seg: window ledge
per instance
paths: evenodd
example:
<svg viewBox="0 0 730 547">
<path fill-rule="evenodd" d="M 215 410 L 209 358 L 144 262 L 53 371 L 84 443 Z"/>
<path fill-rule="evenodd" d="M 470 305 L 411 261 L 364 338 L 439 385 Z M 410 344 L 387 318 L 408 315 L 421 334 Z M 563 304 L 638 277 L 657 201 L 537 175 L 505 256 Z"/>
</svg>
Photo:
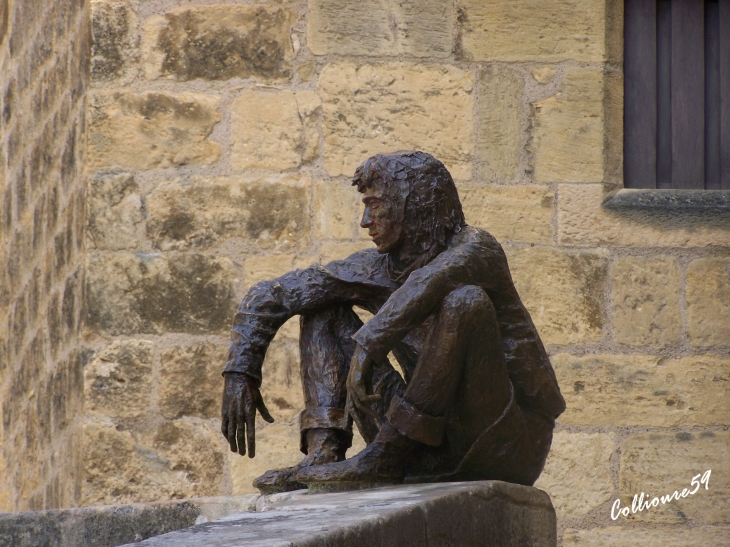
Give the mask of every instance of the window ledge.
<svg viewBox="0 0 730 547">
<path fill-rule="evenodd" d="M 603 200 L 603 207 L 614 210 L 625 209 L 644 209 L 709 211 L 730 211 L 730 191 L 725 190 L 647 189 L 623 189 Z"/>
</svg>

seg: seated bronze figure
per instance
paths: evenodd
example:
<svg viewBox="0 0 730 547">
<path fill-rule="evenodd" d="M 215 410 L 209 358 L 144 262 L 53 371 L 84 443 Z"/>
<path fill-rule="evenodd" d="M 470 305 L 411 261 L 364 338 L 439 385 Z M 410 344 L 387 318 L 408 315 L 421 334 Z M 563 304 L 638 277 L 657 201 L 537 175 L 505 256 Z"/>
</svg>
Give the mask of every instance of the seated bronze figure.
<svg viewBox="0 0 730 547">
<path fill-rule="evenodd" d="M 356 170 L 353 180 L 365 205 L 361 226 L 369 230 L 376 247 L 323 266 L 317 264 L 250 287 L 235 316 L 229 358 L 226 365 L 222 412 L 222 432 L 235 453 L 255 455 L 254 421 L 257 409 L 265 420 L 273 421 L 261 398 L 262 364 L 268 346 L 280 326 L 293 315 L 301 316 L 301 374 L 306 406 L 300 416 L 302 461 L 294 467 L 269 471 L 253 482 L 264 493 L 305 488 L 340 489 L 387 483 L 497 479 L 531 486 L 541 473 L 550 447 L 555 419 L 566 409 L 551 364 L 535 327 L 514 286 L 502 247 L 488 232 L 467 225 L 452 177 L 441 162 L 424 152 L 402 152 L 371 157 Z M 368 446 L 353 458 L 343 459 L 352 439 L 353 419 Z M 352 308 L 357 305 L 375 315 L 364 325 Z M 387 357 L 390 351 L 402 368 L 403 377 L 393 367 Z"/>
</svg>

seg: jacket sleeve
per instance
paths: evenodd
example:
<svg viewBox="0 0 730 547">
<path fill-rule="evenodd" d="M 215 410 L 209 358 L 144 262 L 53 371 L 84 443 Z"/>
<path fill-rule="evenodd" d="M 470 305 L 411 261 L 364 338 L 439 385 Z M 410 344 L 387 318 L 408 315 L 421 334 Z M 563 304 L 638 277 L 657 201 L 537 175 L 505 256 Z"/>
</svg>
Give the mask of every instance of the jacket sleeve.
<svg viewBox="0 0 730 547">
<path fill-rule="evenodd" d="M 260 385 L 262 379 L 261 368 L 268 346 L 278 330 L 288 319 L 295 315 L 314 311 L 319 308 L 336 303 L 355 302 L 358 298 L 358 285 L 339 278 L 326 268 L 318 264 L 302 270 L 295 270 L 273 280 L 261 282 L 253 285 L 243 299 L 234 318 L 228 359 L 224 371 L 244 373 L 258 380 Z"/>
<path fill-rule="evenodd" d="M 376 315 L 352 337 L 368 351 L 380 354 L 387 352 L 411 330 L 422 324 L 447 295 L 457 287 L 469 284 L 478 285 L 488 289 L 499 276 L 509 275 L 503 251 L 495 240 L 492 245 L 477 238 L 470 238 L 447 249 L 425 266 L 413 272 L 402 286 L 393 293 Z"/>
</svg>

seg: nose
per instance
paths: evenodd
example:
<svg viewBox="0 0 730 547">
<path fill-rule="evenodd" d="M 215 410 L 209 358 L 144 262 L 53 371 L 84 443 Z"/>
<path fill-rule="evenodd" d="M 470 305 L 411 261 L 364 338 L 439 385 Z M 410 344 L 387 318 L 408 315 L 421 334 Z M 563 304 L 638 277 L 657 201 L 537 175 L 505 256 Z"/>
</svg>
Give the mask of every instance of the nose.
<svg viewBox="0 0 730 547">
<path fill-rule="evenodd" d="M 374 223 L 370 215 L 370 211 L 369 207 L 366 206 L 361 220 L 360 225 L 363 228 L 367 228 Z"/>
</svg>

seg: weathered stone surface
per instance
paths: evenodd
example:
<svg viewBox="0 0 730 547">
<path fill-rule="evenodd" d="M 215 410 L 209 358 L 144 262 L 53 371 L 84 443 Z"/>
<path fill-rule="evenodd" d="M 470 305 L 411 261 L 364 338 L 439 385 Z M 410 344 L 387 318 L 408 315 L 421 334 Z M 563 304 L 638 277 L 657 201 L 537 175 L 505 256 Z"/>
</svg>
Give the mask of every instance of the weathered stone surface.
<svg viewBox="0 0 730 547">
<path fill-rule="evenodd" d="M 565 184 L 558 187 L 558 229 L 560 245 L 581 246 L 690 247 L 730 247 L 730 213 L 706 211 L 699 212 L 658 210 L 650 211 L 645 209 L 620 211 L 612 211 L 600 206 L 609 195 L 602 184 Z"/>
<path fill-rule="evenodd" d="M 725 524 L 730 523 L 730 468 L 727 464 L 727 457 L 730 452 L 730 432 L 658 433 L 635 435 L 623 442 L 621 450 L 620 487 L 622 506 L 630 505 L 634 495 L 643 492 L 650 498 L 673 494 L 676 490 L 682 492 L 685 488 L 691 491 L 696 488 L 691 483 L 692 478 L 708 470 L 712 470 L 708 489 L 703 485 L 692 495 L 630 515 L 626 520 L 650 522 L 677 523 L 693 520 L 706 523 Z"/>
<path fill-rule="evenodd" d="M 680 426 L 707 426 L 730 423 L 730 359 L 710 355 L 689 357 L 680 359 L 664 359 L 648 355 L 590 355 L 579 357 L 566 354 L 560 354 L 550 357 L 567 403 L 567 409 L 560 419 L 561 423 L 583 425 L 676 427 Z"/>
<path fill-rule="evenodd" d="M 611 473 L 610 458 L 615 449 L 616 437 L 614 433 L 587 433 L 562 431 L 555 434 L 545 468 L 534 486 L 546 491 L 550 496 L 557 513 L 561 517 L 579 517 L 587 514 L 611 499 L 614 489 Z"/>
<path fill-rule="evenodd" d="M 458 191 L 461 199 L 466 220 L 468 224 L 487 230 L 501 242 L 522 242 L 549 245 L 553 240 L 553 229 L 552 220 L 554 209 L 554 193 L 546 186 L 497 186 L 465 183 L 458 186 Z"/>
<path fill-rule="evenodd" d="M 307 46 L 317 56 L 331 53 L 345 55 L 367 55 L 386 56 L 404 54 L 419 57 L 450 57 L 453 47 L 454 9 L 452 3 L 433 0 L 414 2 L 407 0 L 366 0 L 359 2 L 351 2 L 347 0 L 308 0 L 308 23 Z"/>
<path fill-rule="evenodd" d="M 473 150 L 473 84 L 471 74 L 450 65 L 416 65 L 401 63 L 390 63 L 382 65 L 359 65 L 347 62 L 328 64 L 321 71 L 317 88 L 323 102 L 323 128 L 325 143 L 325 166 L 330 176 L 351 176 L 357 166 L 371 155 L 397 149 L 421 149 L 442 160 L 455 179 L 470 179 Z"/>
<path fill-rule="evenodd" d="M 349 183 L 319 181 L 315 186 L 314 201 L 315 237 L 329 239 L 351 239 L 360 228 L 356 226 L 360 219 L 361 207 L 360 196 L 355 188 Z"/>
<path fill-rule="evenodd" d="M 85 439 L 85 470 L 84 505 L 141 502 L 218 494 L 220 490 L 219 485 L 223 471 L 223 455 L 219 441 L 220 433 L 212 430 L 206 426 L 184 421 L 176 421 L 163 424 L 148 435 L 122 429 L 107 423 L 87 422 L 84 427 Z"/>
<path fill-rule="evenodd" d="M 630 257 L 620 257 L 611 265 L 613 315 L 612 320 L 615 341 L 632 346 L 657 345 L 661 346 L 679 342 L 682 320 L 679 305 L 679 296 L 681 284 L 681 272 L 676 259 L 661 257 L 656 258 Z"/>
<path fill-rule="evenodd" d="M 693 346 L 730 346 L 730 258 L 707 258 L 693 261 L 689 265 L 687 271 L 687 308 L 688 330 Z"/>
<path fill-rule="evenodd" d="M 555 96 L 533 104 L 533 132 L 530 146 L 533 156 L 534 180 L 541 182 L 600 182 L 604 180 L 604 122 L 603 95 L 604 78 L 602 70 L 580 68 L 566 71 L 562 91 Z"/>
<path fill-rule="evenodd" d="M 199 78 L 210 80 L 225 80 L 236 77 L 243 78 L 285 79 L 291 76 L 291 61 L 295 55 L 290 38 L 290 29 L 295 23 L 295 15 L 290 9 L 273 6 L 220 5 L 214 5 L 174 8 L 162 16 L 155 16 L 148 19 L 145 29 L 145 74 L 148 79 L 168 77 L 183 81 Z"/>
<path fill-rule="evenodd" d="M 326 264 L 331 261 L 336 260 L 342 260 L 359 251 L 365 249 L 373 248 L 373 243 L 371 241 L 363 239 L 355 242 L 337 242 L 325 241 L 321 243 L 320 250 L 320 260 L 322 264 Z"/>
<path fill-rule="evenodd" d="M 92 168 L 109 167 L 127 167 L 143 169 L 160 168 L 189 164 L 207 165 L 216 162 L 219 156 L 219 144 L 207 140 L 214 127 L 222 119 L 218 109 L 220 99 L 212 96 L 189 93 L 170 94 L 165 92 L 149 91 L 140 94 L 112 91 L 98 91 L 90 96 L 89 163 Z"/>
<path fill-rule="evenodd" d="M 231 163 L 232 167 L 237 170 L 254 169 L 285 170 L 300 166 L 305 147 L 304 128 L 300 118 L 299 109 L 294 93 L 288 90 L 270 91 L 246 90 L 233 102 L 232 156 Z"/>
<path fill-rule="evenodd" d="M 506 248 L 511 273 L 518 291 L 533 320 L 544 343 L 563 345 L 581 343 L 598 342 L 602 340 L 605 315 L 603 300 L 606 289 L 607 267 L 607 255 L 602 252 L 573 253 L 535 247 L 522 249 Z"/>
<path fill-rule="evenodd" d="M 116 341 L 98 353 L 92 363 L 87 366 L 84 372 L 84 384 L 85 410 L 92 413 L 98 413 L 117 418 L 131 418 L 144 416 L 149 410 L 153 385 L 152 371 L 154 354 L 154 343 L 143 340 L 124 340 Z"/>
<path fill-rule="evenodd" d="M 244 282 L 246 287 L 250 287 L 256 283 L 276 278 L 292 270 L 293 269 L 294 257 L 290 255 L 265 255 L 245 259 L 244 265 Z"/>
<path fill-rule="evenodd" d="M 11 545 L 15 547 L 33 547 L 40 545 L 47 547 L 109 547 L 137 541 L 244 511 L 255 511 L 258 496 L 222 496 L 217 497 L 174 500 L 154 503 L 76 508 L 71 509 L 18 513 L 10 515 L 0 515 L 0 545 Z"/>
<path fill-rule="evenodd" d="M 124 75 L 129 68 L 130 62 L 136 61 L 136 50 L 139 40 L 135 30 L 137 24 L 136 15 L 129 5 L 119 2 L 110 2 L 102 0 L 93 0 L 91 4 L 91 77 L 93 81 L 110 81 Z"/>
<path fill-rule="evenodd" d="M 310 91 L 300 91 L 295 94 L 299 114 L 303 129 L 303 141 L 302 159 L 305 163 L 314 161 L 319 157 L 320 151 L 320 124 L 322 109 L 321 99 L 317 93 Z"/>
<path fill-rule="evenodd" d="M 229 260 L 224 258 L 210 258 L 198 253 L 166 255 L 151 253 L 138 255 L 124 254 L 94 257 L 90 260 L 87 275 L 87 326 L 113 335 L 143 333 L 184 332 L 197 333 L 227 333 L 236 306 L 233 282 L 235 273 Z"/>
<path fill-rule="evenodd" d="M 220 418 L 220 398 L 223 386 L 223 379 L 221 375 L 227 356 L 227 348 L 225 344 L 215 344 L 203 342 L 193 344 L 165 349 L 160 352 L 160 379 L 158 387 L 159 407 L 161 414 L 167 419 L 175 419 L 185 416 L 195 416 L 205 418 Z"/>
<path fill-rule="evenodd" d="M 572 0 L 556 2 L 546 2 L 538 0 L 526 0 L 519 2 L 503 2 L 499 0 L 458 0 L 456 4 L 460 12 L 460 29 L 461 49 L 464 56 L 477 61 L 528 61 L 555 62 L 569 60 L 592 62 L 602 62 L 605 56 L 605 2 L 601 0 Z"/>
<path fill-rule="evenodd" d="M 260 175 L 248 174 L 228 177 L 193 177 L 182 180 L 169 180 L 159 185 L 146 200 L 149 218 L 147 225 L 147 235 L 161 250 L 195 248 L 207 248 L 225 239 L 235 237 L 266 249 L 287 248 L 307 245 L 309 241 L 310 221 L 310 193 L 311 178 L 307 175 Z"/>
<path fill-rule="evenodd" d="M 126 174 L 112 174 L 108 175 L 98 175 L 92 179 L 89 184 L 87 234 L 94 248 L 101 250 L 120 250 L 137 248 L 144 237 L 144 217 L 143 204 L 139 192 L 139 188 L 132 175 Z"/>
<path fill-rule="evenodd" d="M 544 66 L 531 69 L 531 74 L 536 81 L 541 84 L 545 84 L 552 80 L 556 72 L 555 67 L 551 66 Z"/>
<path fill-rule="evenodd" d="M 679 528 L 645 528 L 612 526 L 604 528 L 594 528 L 587 530 L 566 530 L 563 536 L 563 546 L 568 547 L 633 547 L 637 545 L 649 546 L 678 547 L 709 545 L 720 547 L 730 547 L 730 528 L 726 527 L 693 526 L 692 528 L 685 527 Z"/>
<path fill-rule="evenodd" d="M 307 83 L 316 75 L 317 67 L 317 63 L 312 60 L 303 63 L 298 67 L 297 73 L 300 79 L 303 83 Z"/>
<path fill-rule="evenodd" d="M 522 97 L 525 82 L 519 73 L 505 68 L 490 66 L 482 71 L 479 76 L 477 109 L 478 127 L 475 153 L 480 179 L 508 181 L 516 179 L 521 147 L 521 131 Z"/>
<path fill-rule="evenodd" d="M 497 546 L 531 545 L 537 547 L 551 547 L 557 545 L 555 513 L 547 495 L 538 489 L 493 481 L 416 485 L 329 494 L 288 493 L 261 499 L 263 511 L 232 516 L 221 522 L 205 524 L 191 529 L 178 531 L 142 542 L 141 547 L 194 546 L 202 541 L 218 545 L 234 545 L 245 534 L 248 546 L 255 547 L 283 543 L 296 547 L 315 544 L 360 547 L 365 545 L 383 547 L 410 545 L 417 547 L 440 544 L 459 545 L 487 544 Z"/>
</svg>

